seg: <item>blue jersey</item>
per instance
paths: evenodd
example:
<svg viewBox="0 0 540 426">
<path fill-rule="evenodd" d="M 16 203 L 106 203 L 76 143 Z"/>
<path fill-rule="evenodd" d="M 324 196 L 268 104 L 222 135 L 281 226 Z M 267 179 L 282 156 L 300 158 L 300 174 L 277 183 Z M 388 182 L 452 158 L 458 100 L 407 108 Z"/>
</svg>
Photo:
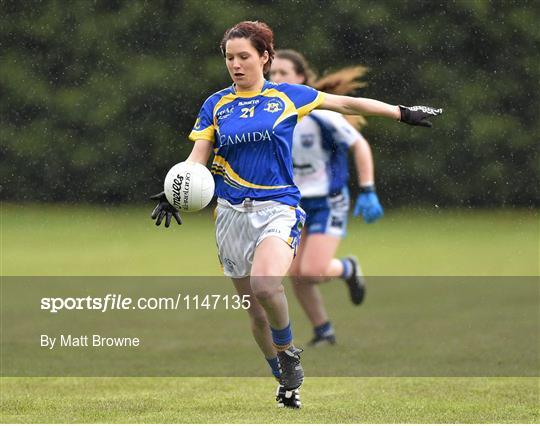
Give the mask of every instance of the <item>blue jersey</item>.
<svg viewBox="0 0 540 426">
<path fill-rule="evenodd" d="M 287 84 L 276 84 L 266 81 L 261 92 L 237 92 L 233 86 L 215 93 L 204 102 L 189 138 L 194 141 L 202 139 L 212 141 L 214 145 L 214 157 L 212 168 L 216 185 L 216 195 L 234 204 L 239 204 L 246 198 L 254 200 L 273 200 L 292 206 L 298 205 L 300 194 L 293 180 L 292 142 L 294 129 L 299 119 L 308 114 L 323 102 L 324 94 L 308 86 Z"/>
</svg>

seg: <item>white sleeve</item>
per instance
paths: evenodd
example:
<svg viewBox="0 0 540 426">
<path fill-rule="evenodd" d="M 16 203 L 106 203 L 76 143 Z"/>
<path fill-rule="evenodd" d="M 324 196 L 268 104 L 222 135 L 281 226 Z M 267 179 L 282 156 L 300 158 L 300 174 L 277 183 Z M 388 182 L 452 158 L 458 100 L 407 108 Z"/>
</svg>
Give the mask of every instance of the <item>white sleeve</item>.
<svg viewBox="0 0 540 426">
<path fill-rule="evenodd" d="M 362 138 L 359 132 L 340 114 L 336 114 L 333 118 L 332 122 L 334 129 L 334 137 L 336 142 L 344 144 L 350 147 L 355 144 L 358 140 Z"/>
</svg>

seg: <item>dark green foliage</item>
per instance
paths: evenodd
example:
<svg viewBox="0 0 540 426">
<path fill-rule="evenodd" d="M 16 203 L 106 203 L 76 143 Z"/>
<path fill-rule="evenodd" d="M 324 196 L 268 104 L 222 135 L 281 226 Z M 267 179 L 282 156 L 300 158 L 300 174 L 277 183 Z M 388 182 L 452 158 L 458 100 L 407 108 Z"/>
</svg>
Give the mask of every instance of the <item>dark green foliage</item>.
<svg viewBox="0 0 540 426">
<path fill-rule="evenodd" d="M 214 91 L 231 84 L 217 46 L 226 28 L 243 19 L 261 19 L 274 27 L 277 48 L 293 48 L 303 52 L 320 72 L 358 63 L 370 66 L 369 85 L 357 95 L 408 105 L 425 104 L 445 108 L 445 116 L 436 120 L 434 129 L 412 128 L 373 117 L 364 132 L 372 144 L 376 161 L 379 193 L 385 207 L 415 202 L 449 205 L 540 205 L 538 151 L 540 58 L 539 3 L 532 1 L 492 1 L 466 0 L 440 3 L 389 0 L 325 2 L 169 1 L 27 2 L 5 1 L 0 4 L 0 115 L 2 199 L 87 202 L 142 201 L 149 194 L 160 190 L 162 180 L 169 167 L 185 158 L 190 149 L 187 137 L 201 103 Z"/>
</svg>

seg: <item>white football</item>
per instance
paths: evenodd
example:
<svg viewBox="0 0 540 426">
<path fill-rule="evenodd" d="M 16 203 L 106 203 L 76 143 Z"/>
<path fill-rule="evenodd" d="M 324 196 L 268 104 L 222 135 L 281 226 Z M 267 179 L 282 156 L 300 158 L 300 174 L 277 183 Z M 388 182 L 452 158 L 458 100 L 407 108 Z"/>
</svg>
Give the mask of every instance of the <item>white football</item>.
<svg viewBox="0 0 540 426">
<path fill-rule="evenodd" d="M 209 170 L 202 164 L 193 162 L 182 162 L 173 166 L 167 174 L 164 183 L 164 192 L 167 199 L 170 203 L 181 211 L 192 212 L 200 210 L 207 206 L 210 202 L 214 194 L 215 185 L 213 177 Z"/>
</svg>

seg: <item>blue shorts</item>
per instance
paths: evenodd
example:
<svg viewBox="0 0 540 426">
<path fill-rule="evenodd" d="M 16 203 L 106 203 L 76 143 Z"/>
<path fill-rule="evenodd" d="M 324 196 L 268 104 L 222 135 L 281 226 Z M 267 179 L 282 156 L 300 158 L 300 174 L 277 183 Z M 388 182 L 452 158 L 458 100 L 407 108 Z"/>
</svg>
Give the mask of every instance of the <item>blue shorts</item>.
<svg viewBox="0 0 540 426">
<path fill-rule="evenodd" d="M 345 238 L 350 200 L 349 193 L 347 188 L 343 188 L 340 194 L 324 197 L 302 198 L 300 204 L 306 213 L 306 217 L 305 228 L 308 235 L 313 234 L 322 234 L 331 235 L 340 238 Z"/>
</svg>

